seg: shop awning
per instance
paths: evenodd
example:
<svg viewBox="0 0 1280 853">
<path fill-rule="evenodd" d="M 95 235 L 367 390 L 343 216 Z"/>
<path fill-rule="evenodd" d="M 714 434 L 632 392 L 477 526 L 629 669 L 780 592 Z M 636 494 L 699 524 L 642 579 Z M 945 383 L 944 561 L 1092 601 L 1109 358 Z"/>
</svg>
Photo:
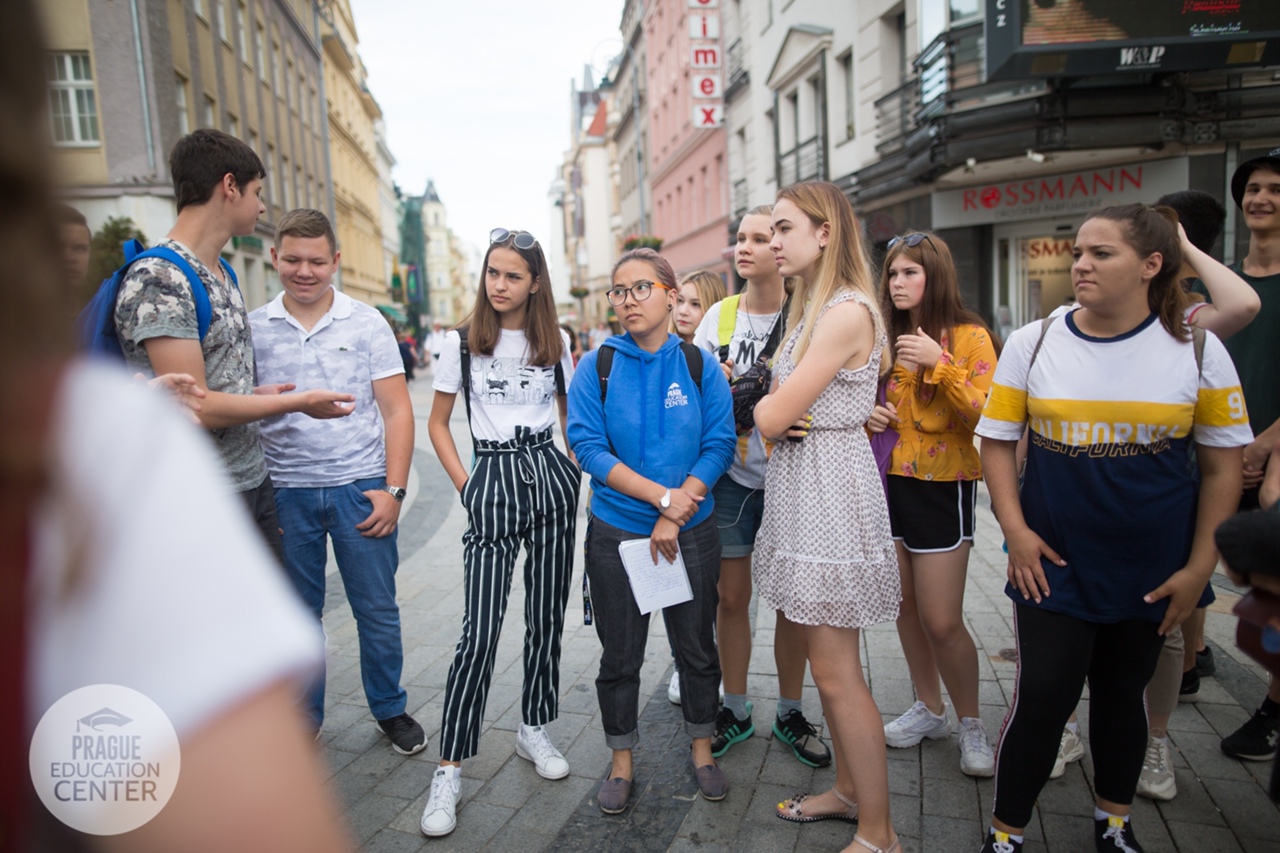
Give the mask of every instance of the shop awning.
<svg viewBox="0 0 1280 853">
<path fill-rule="evenodd" d="M 380 304 L 375 307 L 390 319 L 396 323 L 405 324 L 407 321 L 407 316 L 401 306 L 389 304 Z"/>
</svg>

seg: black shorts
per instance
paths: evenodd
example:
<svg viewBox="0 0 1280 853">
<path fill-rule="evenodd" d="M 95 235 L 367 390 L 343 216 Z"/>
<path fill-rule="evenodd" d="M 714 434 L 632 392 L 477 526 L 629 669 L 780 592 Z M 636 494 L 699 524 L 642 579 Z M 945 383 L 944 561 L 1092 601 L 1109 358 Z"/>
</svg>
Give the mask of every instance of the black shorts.
<svg viewBox="0 0 1280 853">
<path fill-rule="evenodd" d="M 891 474 L 887 478 L 887 496 L 892 536 L 894 540 L 902 541 L 907 550 L 914 553 L 946 552 L 957 548 L 966 540 L 972 542 L 974 534 L 976 487 L 975 481 L 928 481 Z"/>
</svg>

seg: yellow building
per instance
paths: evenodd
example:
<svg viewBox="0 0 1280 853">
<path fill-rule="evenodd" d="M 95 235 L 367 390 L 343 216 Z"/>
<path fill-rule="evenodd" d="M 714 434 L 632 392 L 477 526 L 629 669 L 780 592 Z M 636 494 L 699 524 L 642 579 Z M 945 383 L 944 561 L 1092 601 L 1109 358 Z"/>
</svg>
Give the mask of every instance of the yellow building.
<svg viewBox="0 0 1280 853">
<path fill-rule="evenodd" d="M 223 252 L 238 273 L 249 308 L 262 304 L 279 290 L 268 252 L 277 219 L 289 208 L 306 206 L 330 211 L 321 54 L 315 9 L 308 0 L 174 0 L 118 3 L 113 0 L 41 0 L 51 49 L 48 66 L 57 172 L 66 200 L 84 213 L 95 231 L 110 217 L 129 216 L 152 243 L 166 235 L 177 216 L 166 157 L 177 139 L 198 127 L 217 127 L 249 143 L 262 158 L 267 172 L 266 213 L 253 236 L 235 239 Z"/>
<path fill-rule="evenodd" d="M 323 7 L 321 28 L 324 60 L 324 76 L 328 113 L 330 163 L 332 172 L 335 225 L 342 253 L 340 276 L 342 289 L 352 297 L 373 305 L 391 303 L 390 282 L 385 271 L 375 122 L 382 118 L 382 113 L 366 84 L 366 71 L 357 51 L 358 38 L 349 0 L 334 0 Z"/>
</svg>

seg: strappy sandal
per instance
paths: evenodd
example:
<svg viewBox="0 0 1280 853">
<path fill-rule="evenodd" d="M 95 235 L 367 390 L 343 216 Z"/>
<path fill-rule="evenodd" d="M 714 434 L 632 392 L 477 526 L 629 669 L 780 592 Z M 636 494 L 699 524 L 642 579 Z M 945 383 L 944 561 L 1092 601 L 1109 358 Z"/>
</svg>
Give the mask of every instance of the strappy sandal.
<svg viewBox="0 0 1280 853">
<path fill-rule="evenodd" d="M 848 811 L 811 815 L 804 814 L 803 804 L 812 795 L 798 795 L 785 802 L 778 804 L 778 809 L 775 813 L 779 818 L 794 822 L 804 823 L 828 820 L 838 820 L 849 823 L 858 824 L 858 811 L 857 804 L 849 799 L 833 788 L 831 793 L 848 807 Z"/>
<path fill-rule="evenodd" d="M 902 850 L 900 842 L 900 838 L 896 837 L 891 845 L 887 848 L 881 848 L 872 844 L 861 837 L 855 834 L 853 842 L 860 845 L 873 853 L 901 853 Z"/>
</svg>

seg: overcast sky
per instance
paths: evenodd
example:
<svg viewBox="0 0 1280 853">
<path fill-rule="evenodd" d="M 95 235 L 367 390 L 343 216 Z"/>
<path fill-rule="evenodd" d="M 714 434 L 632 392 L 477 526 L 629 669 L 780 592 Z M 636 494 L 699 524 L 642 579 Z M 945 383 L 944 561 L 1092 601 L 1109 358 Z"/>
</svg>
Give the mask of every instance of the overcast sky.
<svg viewBox="0 0 1280 853">
<path fill-rule="evenodd" d="M 541 239 L 549 230 L 548 191 L 569 144 L 571 81 L 581 82 L 584 62 L 594 62 L 601 68 L 623 48 L 619 32 L 623 0 L 553 0 L 547 4 L 518 0 L 487 0 L 477 3 L 430 0 L 350 0 L 370 89 L 384 111 L 390 148 L 398 162 L 392 175 L 406 194 L 421 195 L 429 178 L 433 179 L 454 232 L 483 251 L 491 228 L 526 229 Z"/>
</svg>

